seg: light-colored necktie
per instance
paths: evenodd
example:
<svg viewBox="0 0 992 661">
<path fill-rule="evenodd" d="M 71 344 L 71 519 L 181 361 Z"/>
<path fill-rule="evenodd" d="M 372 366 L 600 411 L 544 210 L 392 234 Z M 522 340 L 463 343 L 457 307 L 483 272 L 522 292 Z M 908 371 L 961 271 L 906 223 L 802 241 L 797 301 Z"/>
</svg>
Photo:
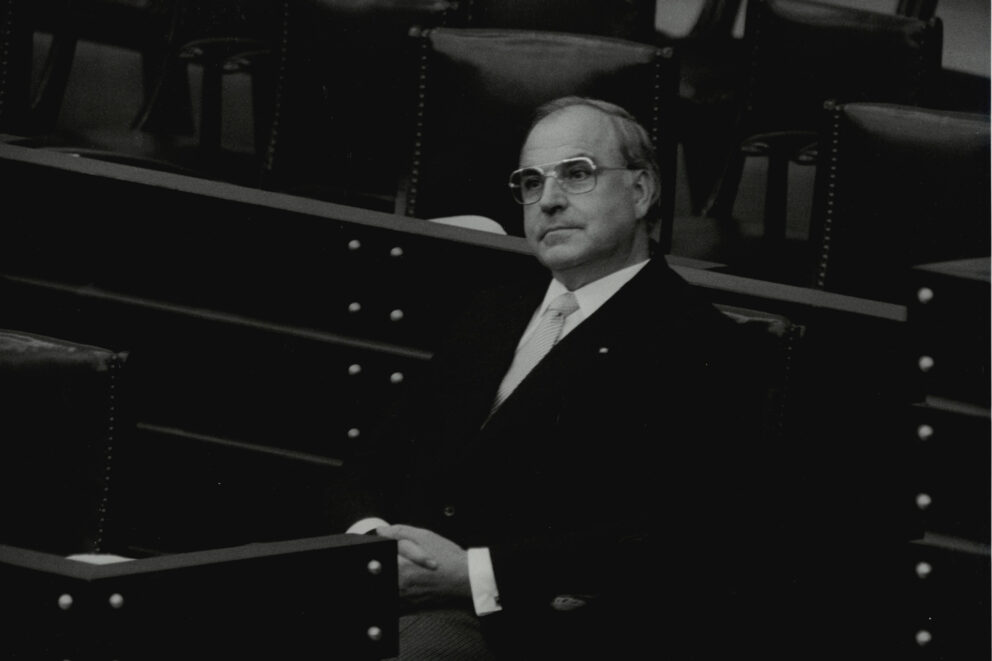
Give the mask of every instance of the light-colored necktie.
<svg viewBox="0 0 992 661">
<path fill-rule="evenodd" d="M 492 411 L 496 410 L 532 369 L 558 341 L 566 318 L 578 309 L 578 303 L 573 292 L 565 292 L 551 302 L 530 337 L 517 351 L 510 367 L 499 387 Z"/>
</svg>

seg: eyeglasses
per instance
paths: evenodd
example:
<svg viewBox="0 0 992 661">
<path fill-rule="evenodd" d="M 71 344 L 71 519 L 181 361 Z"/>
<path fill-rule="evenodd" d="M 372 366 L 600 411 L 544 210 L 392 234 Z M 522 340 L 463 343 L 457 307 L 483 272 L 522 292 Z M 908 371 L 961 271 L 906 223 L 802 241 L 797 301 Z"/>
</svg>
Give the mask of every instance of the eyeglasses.
<svg viewBox="0 0 992 661">
<path fill-rule="evenodd" d="M 543 194 L 545 178 L 553 177 L 564 192 L 571 194 L 588 193 L 595 188 L 597 181 L 597 173 L 601 171 L 632 169 L 627 167 L 609 167 L 599 166 L 587 157 L 573 157 L 554 163 L 524 168 L 514 171 L 510 176 L 508 184 L 516 201 L 524 206 L 538 202 Z"/>
</svg>

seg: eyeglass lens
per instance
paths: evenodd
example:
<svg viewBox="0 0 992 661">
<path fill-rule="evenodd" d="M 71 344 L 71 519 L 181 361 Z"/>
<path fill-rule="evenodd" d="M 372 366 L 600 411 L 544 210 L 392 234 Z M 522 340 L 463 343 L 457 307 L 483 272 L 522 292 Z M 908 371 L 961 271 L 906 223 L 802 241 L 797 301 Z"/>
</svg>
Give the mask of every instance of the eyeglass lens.
<svg viewBox="0 0 992 661">
<path fill-rule="evenodd" d="M 538 201 L 542 194 L 546 177 L 550 176 L 555 178 L 558 183 L 565 192 L 574 194 L 588 192 L 595 188 L 596 178 L 595 166 L 590 159 L 582 158 L 564 160 L 556 164 L 548 174 L 538 168 L 527 168 L 515 172 L 511 178 L 511 187 L 518 202 L 530 204 Z"/>
</svg>

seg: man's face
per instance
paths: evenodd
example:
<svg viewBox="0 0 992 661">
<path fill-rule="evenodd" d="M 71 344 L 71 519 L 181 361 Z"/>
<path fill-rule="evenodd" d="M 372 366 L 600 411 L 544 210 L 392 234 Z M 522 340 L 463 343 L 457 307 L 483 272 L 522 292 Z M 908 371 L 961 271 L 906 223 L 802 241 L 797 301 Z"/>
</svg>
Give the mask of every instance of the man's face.
<svg viewBox="0 0 992 661">
<path fill-rule="evenodd" d="M 579 194 L 566 194 L 553 177 L 546 178 L 540 201 L 524 206 L 524 227 L 526 239 L 540 262 L 570 289 L 574 289 L 648 257 L 649 239 L 644 219 L 650 204 L 650 181 L 644 171 L 606 170 L 597 173 L 597 183 L 592 191 Z M 572 106 L 556 112 L 539 122 L 530 133 L 521 152 L 520 167 L 541 166 L 577 156 L 589 156 L 599 167 L 623 167 L 624 163 L 612 123 L 602 112 L 586 106 Z"/>
</svg>

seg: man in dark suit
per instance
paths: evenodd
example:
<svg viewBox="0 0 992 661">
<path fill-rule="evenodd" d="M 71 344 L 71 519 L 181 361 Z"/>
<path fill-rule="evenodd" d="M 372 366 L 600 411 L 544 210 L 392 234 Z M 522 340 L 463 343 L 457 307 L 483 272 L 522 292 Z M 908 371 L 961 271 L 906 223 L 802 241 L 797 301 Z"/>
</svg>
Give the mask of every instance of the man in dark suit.
<svg viewBox="0 0 992 661">
<path fill-rule="evenodd" d="M 746 386 L 748 354 L 736 325 L 699 297 L 651 250 L 652 211 L 659 194 L 658 170 L 647 133 L 624 109 L 594 99 L 563 98 L 539 109 L 509 184 L 523 208 L 527 241 L 553 280 L 512 285 L 486 294 L 469 308 L 437 352 L 425 381 L 385 427 L 365 466 L 364 486 L 376 485 L 357 509 L 355 533 L 370 531 L 399 541 L 400 596 L 429 620 L 401 631 L 401 658 L 459 658 L 502 653 L 508 658 L 626 658 L 659 650 L 703 655 L 723 636 L 735 646 L 753 633 L 742 615 L 755 613 L 760 558 L 743 539 L 761 535 L 762 484 L 748 467 L 762 462 L 757 440 L 760 392 Z M 720 637 L 707 629 L 718 622 Z"/>
</svg>

